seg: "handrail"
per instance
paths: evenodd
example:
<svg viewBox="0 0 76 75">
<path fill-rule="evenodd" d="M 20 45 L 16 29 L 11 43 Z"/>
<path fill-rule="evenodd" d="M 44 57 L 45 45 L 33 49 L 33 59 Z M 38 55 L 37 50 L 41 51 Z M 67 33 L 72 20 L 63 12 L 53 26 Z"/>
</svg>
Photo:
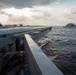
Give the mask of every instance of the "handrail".
<svg viewBox="0 0 76 75">
<path fill-rule="evenodd" d="M 23 35 L 25 36 L 24 44 L 25 46 L 25 50 L 28 58 L 30 70 L 31 75 L 64 75 L 56 66 L 43 52 L 32 39 L 28 34 Z"/>
</svg>

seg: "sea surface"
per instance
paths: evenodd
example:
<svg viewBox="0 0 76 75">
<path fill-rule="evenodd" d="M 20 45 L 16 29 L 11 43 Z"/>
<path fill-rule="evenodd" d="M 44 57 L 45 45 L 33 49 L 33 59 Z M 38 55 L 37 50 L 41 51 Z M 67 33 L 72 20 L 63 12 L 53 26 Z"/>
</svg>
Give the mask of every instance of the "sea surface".
<svg viewBox="0 0 76 75">
<path fill-rule="evenodd" d="M 65 75 L 76 75 L 76 29 L 74 28 L 70 29 L 72 28 L 68 29 L 70 28 L 57 27 L 53 27 L 51 31 L 43 38 L 39 41 L 39 45 L 42 49 L 45 54 L 54 62 L 57 66 L 64 74 Z"/>
</svg>

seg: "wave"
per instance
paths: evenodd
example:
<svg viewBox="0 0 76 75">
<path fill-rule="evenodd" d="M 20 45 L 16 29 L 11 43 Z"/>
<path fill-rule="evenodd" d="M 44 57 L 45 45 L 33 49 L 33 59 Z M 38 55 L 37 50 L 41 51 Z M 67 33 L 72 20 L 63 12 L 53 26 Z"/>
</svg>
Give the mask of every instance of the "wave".
<svg viewBox="0 0 76 75">
<path fill-rule="evenodd" d="M 55 27 L 51 29 L 53 30 L 52 31 L 46 35 L 43 39 L 41 39 L 39 43 L 41 43 L 39 45 L 45 54 L 54 62 L 57 66 L 64 74 L 65 75 L 76 75 L 76 32 L 75 34 L 76 30 L 67 29 L 60 27 Z"/>
</svg>

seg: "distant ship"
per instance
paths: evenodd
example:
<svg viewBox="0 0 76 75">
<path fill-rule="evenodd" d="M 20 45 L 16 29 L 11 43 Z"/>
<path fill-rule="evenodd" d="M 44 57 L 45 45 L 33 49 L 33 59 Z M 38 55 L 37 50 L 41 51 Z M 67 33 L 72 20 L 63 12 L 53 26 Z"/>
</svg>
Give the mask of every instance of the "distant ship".
<svg viewBox="0 0 76 75">
<path fill-rule="evenodd" d="M 73 23 L 69 23 L 65 26 L 63 27 L 65 28 L 76 28 L 76 25 Z"/>
</svg>

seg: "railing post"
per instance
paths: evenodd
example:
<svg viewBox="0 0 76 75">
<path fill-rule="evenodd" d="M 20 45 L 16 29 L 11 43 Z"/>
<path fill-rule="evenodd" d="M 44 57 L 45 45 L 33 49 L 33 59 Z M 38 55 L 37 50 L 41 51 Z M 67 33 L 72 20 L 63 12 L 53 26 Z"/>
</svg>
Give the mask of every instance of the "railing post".
<svg viewBox="0 0 76 75">
<path fill-rule="evenodd" d="M 15 41 L 16 47 L 16 51 L 20 51 L 21 50 L 20 39 L 18 36 Z"/>
</svg>

